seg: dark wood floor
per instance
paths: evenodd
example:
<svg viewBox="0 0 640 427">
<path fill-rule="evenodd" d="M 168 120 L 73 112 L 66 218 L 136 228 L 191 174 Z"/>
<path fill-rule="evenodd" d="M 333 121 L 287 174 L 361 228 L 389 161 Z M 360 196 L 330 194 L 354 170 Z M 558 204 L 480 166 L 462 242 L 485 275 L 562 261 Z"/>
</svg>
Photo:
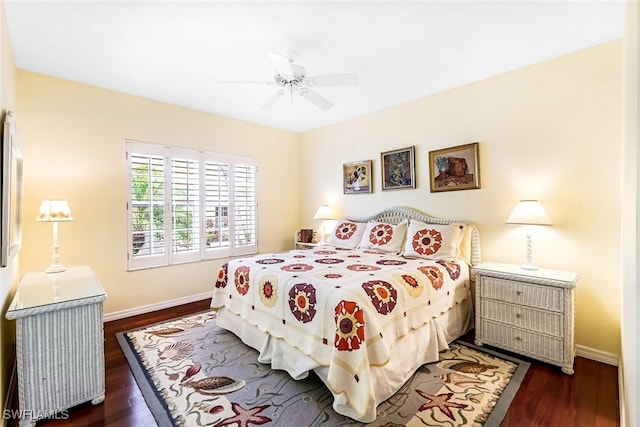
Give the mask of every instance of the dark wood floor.
<svg viewBox="0 0 640 427">
<path fill-rule="evenodd" d="M 577 356 L 575 363 L 575 375 L 569 376 L 561 373 L 559 368 L 533 362 L 501 426 L 526 426 L 593 427 L 619 426 L 617 368 Z M 115 337 L 118 332 L 208 309 L 209 301 L 205 300 L 160 311 L 105 323 L 106 393 L 105 401 L 99 405 L 84 404 L 70 410 L 66 420 L 41 420 L 37 426 L 106 426 L 121 427 L 156 426 L 155 422 L 144 401 Z M 463 338 L 468 341 L 473 341 L 473 332 Z M 17 422 L 9 420 L 8 427 L 17 426 Z M 13 406 L 17 409 L 17 401 Z"/>
</svg>

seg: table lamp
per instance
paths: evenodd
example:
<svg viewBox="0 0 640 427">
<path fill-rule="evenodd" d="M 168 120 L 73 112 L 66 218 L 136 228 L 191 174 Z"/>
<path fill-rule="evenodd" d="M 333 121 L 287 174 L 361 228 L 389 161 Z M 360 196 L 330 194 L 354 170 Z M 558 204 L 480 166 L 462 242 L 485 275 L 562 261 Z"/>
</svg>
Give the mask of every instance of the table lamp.
<svg viewBox="0 0 640 427">
<path fill-rule="evenodd" d="M 527 226 L 526 233 L 526 263 L 520 266 L 522 269 L 531 270 L 536 270 L 539 268 L 532 263 L 532 225 L 552 225 L 552 223 L 541 204 L 536 200 L 521 200 L 512 212 L 506 222 L 506 224 L 525 225 Z"/>
<path fill-rule="evenodd" d="M 65 271 L 65 267 L 60 262 L 58 239 L 58 222 L 63 222 L 72 221 L 73 219 L 68 202 L 65 200 L 43 200 L 40 207 L 36 221 L 41 222 L 53 222 L 53 245 L 52 264 L 47 268 L 46 273 L 56 273 Z"/>
</svg>

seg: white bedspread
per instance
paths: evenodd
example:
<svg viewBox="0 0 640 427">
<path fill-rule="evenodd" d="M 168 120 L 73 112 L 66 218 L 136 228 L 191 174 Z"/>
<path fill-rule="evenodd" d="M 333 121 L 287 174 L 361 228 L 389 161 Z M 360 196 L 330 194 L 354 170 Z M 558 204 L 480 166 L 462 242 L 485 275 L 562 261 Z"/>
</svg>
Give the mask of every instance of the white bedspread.
<svg viewBox="0 0 640 427">
<path fill-rule="evenodd" d="M 211 307 L 224 309 L 242 319 L 255 330 L 266 332 L 272 338 L 277 338 L 307 357 L 298 368 L 295 360 L 283 361 L 268 359 L 285 367 L 294 378 L 303 377 L 309 369 L 318 369 L 335 397 L 340 396 L 340 405 L 333 405 L 340 412 L 364 422 L 375 420 L 375 405 L 380 393 L 376 393 L 372 369 L 387 366 L 398 366 L 398 359 L 405 359 L 408 354 L 397 354 L 396 344 L 413 332 L 435 324 L 434 320 L 462 302 L 469 300 L 469 267 L 463 262 L 451 262 L 404 258 L 391 254 L 364 250 L 336 250 L 330 246 L 312 250 L 300 250 L 233 260 L 221 267 L 214 290 Z M 432 337 L 439 331 L 431 330 Z"/>
</svg>

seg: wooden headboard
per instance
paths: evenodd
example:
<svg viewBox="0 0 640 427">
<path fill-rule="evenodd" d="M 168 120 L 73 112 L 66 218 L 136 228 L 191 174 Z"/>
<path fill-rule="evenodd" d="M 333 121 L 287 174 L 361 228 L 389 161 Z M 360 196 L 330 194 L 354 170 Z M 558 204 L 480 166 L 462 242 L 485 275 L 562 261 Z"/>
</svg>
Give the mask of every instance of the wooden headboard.
<svg viewBox="0 0 640 427">
<path fill-rule="evenodd" d="M 455 223 L 458 224 L 465 224 L 470 237 L 470 251 L 469 258 L 472 266 L 480 264 L 480 241 L 479 232 L 476 226 L 472 222 L 465 220 L 437 218 L 428 215 L 409 207 L 399 206 L 397 207 L 390 207 L 370 216 L 363 216 L 357 217 L 353 216 L 345 218 L 351 221 L 358 222 L 376 221 L 396 224 L 406 219 L 420 221 L 426 223 L 446 225 Z"/>
</svg>

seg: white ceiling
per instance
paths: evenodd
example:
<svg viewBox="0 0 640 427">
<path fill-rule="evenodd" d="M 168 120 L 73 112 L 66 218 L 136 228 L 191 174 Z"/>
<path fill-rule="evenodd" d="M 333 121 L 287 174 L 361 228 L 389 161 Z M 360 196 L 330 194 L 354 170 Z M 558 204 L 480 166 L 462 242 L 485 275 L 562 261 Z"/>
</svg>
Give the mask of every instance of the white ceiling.
<svg viewBox="0 0 640 427">
<path fill-rule="evenodd" d="M 625 1 L 467 1 L 365 2 L 323 1 L 255 2 L 233 1 L 55 1 L 3 0 L 16 64 L 19 68 L 298 133 L 314 129 L 622 37 Z M 284 98 L 266 112 L 260 108 L 276 89 L 272 85 L 221 85 L 220 80 L 271 80 L 274 72 L 267 53 L 286 55 L 305 67 L 310 75 L 357 72 L 360 82 L 358 86 L 313 88 L 336 105 L 324 112 L 300 97 Z"/>
</svg>

